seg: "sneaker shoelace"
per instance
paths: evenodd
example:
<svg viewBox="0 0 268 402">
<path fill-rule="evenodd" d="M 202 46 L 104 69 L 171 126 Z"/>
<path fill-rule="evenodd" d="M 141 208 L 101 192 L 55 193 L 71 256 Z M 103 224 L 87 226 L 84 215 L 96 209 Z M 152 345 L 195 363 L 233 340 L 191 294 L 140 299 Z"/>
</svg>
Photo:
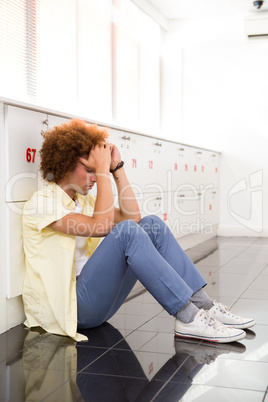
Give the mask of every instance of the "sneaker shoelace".
<svg viewBox="0 0 268 402">
<path fill-rule="evenodd" d="M 221 330 L 223 333 L 225 328 L 220 322 L 213 318 L 213 317 L 209 311 L 203 311 L 201 315 L 201 320 L 202 320 L 206 321 L 207 325 L 212 327 L 216 330 Z"/>
<path fill-rule="evenodd" d="M 214 301 L 214 304 L 218 310 L 219 309 L 223 314 L 232 314 L 231 311 L 231 309 L 223 304 L 218 302 Z"/>
</svg>

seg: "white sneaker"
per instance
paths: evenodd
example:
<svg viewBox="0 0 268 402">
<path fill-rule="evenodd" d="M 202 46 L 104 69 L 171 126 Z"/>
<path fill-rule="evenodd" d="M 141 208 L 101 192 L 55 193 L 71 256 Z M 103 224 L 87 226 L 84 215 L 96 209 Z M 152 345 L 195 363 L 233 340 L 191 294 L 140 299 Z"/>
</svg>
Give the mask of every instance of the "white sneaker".
<svg viewBox="0 0 268 402">
<path fill-rule="evenodd" d="M 182 322 L 177 319 L 175 321 L 175 335 L 181 337 L 188 338 L 201 339 L 213 342 L 226 343 L 236 341 L 243 339 L 247 334 L 242 330 L 231 327 L 228 327 L 213 318 L 208 311 L 201 309 L 196 315 L 193 321 L 187 324 Z"/>
<path fill-rule="evenodd" d="M 255 320 L 251 318 L 244 318 L 233 314 L 230 308 L 226 306 L 221 303 L 214 301 L 214 306 L 209 310 L 208 310 L 213 318 L 214 318 L 220 322 L 225 325 L 231 326 L 235 328 L 244 329 L 249 328 L 255 325 Z"/>
</svg>

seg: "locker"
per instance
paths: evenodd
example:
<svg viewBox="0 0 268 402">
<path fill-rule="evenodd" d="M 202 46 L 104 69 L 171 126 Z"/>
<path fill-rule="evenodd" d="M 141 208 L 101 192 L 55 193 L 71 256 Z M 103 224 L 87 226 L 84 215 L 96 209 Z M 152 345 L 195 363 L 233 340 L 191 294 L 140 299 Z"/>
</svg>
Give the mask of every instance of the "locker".
<svg viewBox="0 0 268 402">
<path fill-rule="evenodd" d="M 148 137 L 145 137 L 143 144 L 144 151 L 143 152 L 143 188 L 146 193 L 158 191 L 171 191 L 172 187 L 172 181 L 173 159 L 172 161 L 173 144 L 166 141 L 160 141 L 160 140 Z"/>
<path fill-rule="evenodd" d="M 204 208 L 205 220 L 208 225 L 212 225 L 212 226 L 216 225 L 219 221 L 219 190 L 214 188 L 208 191 L 207 192 L 204 200 L 205 202 Z"/>
<path fill-rule="evenodd" d="M 141 162 L 142 164 L 142 172 L 143 172 L 141 184 L 142 188 L 145 193 L 152 193 L 163 190 L 160 180 L 158 180 L 158 173 L 157 166 L 159 158 L 160 146 L 155 145 L 156 141 L 154 138 L 144 137 L 143 140 L 143 157 Z"/>
<path fill-rule="evenodd" d="M 219 154 L 218 154 L 214 152 L 207 151 L 207 167 L 208 165 L 206 177 L 207 177 L 207 184 L 212 184 L 214 188 L 219 188 Z"/>
<path fill-rule="evenodd" d="M 158 192 L 156 193 L 144 193 L 142 197 L 137 200 L 139 205 L 142 217 L 144 217 L 152 214 L 158 216 L 173 232 L 173 227 L 172 204 L 172 192 Z"/>
<path fill-rule="evenodd" d="M 65 118 L 53 115 L 48 115 L 47 120 L 47 130 L 51 130 L 52 129 L 56 126 L 58 126 L 64 123 L 68 123 L 71 119 L 67 118 Z"/>
<path fill-rule="evenodd" d="M 42 134 L 46 129 L 46 125 L 47 115 L 45 114 L 11 106 L 5 106 L 5 122 L 6 166 L 6 202 L 17 201 L 24 201 L 29 199 L 40 183 L 40 177 L 38 174 L 40 161 L 39 152 L 43 139 Z"/>
<path fill-rule="evenodd" d="M 173 165 L 172 174 L 172 185 L 171 190 L 176 191 L 183 184 L 189 184 L 191 179 L 191 173 L 190 169 L 191 165 L 191 148 L 184 145 L 177 144 L 173 144 L 172 161 Z"/>
<path fill-rule="evenodd" d="M 190 173 L 190 182 L 194 185 L 195 185 L 197 189 L 205 185 L 206 177 L 205 159 L 206 159 L 205 151 L 204 150 L 192 148 L 191 151 Z"/>
<path fill-rule="evenodd" d="M 166 141 L 161 141 L 157 140 L 154 145 L 156 156 L 157 154 L 157 179 L 163 190 L 164 191 L 172 191 L 172 173 L 174 169 L 173 155 L 174 149 L 174 144 Z"/>
<path fill-rule="evenodd" d="M 187 189 L 187 187 L 183 188 L 182 186 L 181 190 L 173 193 L 173 209 L 172 213 L 173 229 L 175 237 L 178 237 L 190 234 L 194 232 L 198 231 L 199 225 L 198 219 L 200 210 L 201 197 L 201 193 L 192 186 L 192 190 Z"/>
<path fill-rule="evenodd" d="M 168 198 L 168 193 L 163 192 L 159 192 L 155 193 L 143 193 L 138 201 L 140 208 L 142 217 L 150 215 L 157 215 L 161 219 L 166 222 L 170 218 L 171 212 L 171 199 Z"/>
<path fill-rule="evenodd" d="M 125 136 L 125 135 L 124 131 L 114 129 L 110 128 L 108 132 L 109 134 L 108 141 L 116 145 L 120 152 L 123 160 L 124 149 L 125 145 L 125 140 L 123 139 Z"/>
<path fill-rule="evenodd" d="M 143 173 L 142 175 L 140 184 L 142 189 L 145 193 L 153 193 L 161 190 L 159 183 L 157 179 L 157 156 L 154 145 L 155 139 L 148 137 L 144 137 L 142 144 L 143 151 L 142 155 L 143 157 L 141 161 L 141 168 Z"/>
<path fill-rule="evenodd" d="M 6 247 L 7 257 L 7 285 L 6 289 L 7 297 L 8 298 L 16 297 L 22 293 L 22 287 L 25 269 L 25 259 L 22 242 L 22 212 L 25 202 L 18 202 L 16 203 L 6 203 L 6 214 L 8 226 L 7 227 Z"/>
<path fill-rule="evenodd" d="M 143 153 L 143 139 L 145 138 L 140 135 L 134 134 L 130 134 L 125 132 L 124 138 L 125 144 L 124 153 L 124 157 L 123 159 L 125 163 L 125 167 L 129 181 L 135 193 L 139 193 L 142 189 L 143 173 L 142 167 Z"/>
<path fill-rule="evenodd" d="M 124 167 L 126 171 L 129 181 L 132 186 L 135 193 L 138 194 L 142 191 L 143 172 L 142 168 L 143 150 L 142 146 L 144 137 L 140 135 L 113 129 L 114 130 L 110 130 L 110 142 L 114 143 L 118 148 L 121 154 L 121 158 L 125 163 Z"/>
</svg>

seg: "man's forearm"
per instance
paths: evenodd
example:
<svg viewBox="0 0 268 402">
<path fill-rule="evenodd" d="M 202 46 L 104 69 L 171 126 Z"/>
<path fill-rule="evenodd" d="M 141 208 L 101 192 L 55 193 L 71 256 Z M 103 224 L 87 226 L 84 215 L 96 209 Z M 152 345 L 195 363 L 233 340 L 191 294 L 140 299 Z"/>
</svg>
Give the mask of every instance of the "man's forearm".
<svg viewBox="0 0 268 402">
<path fill-rule="evenodd" d="M 141 218 L 139 207 L 136 199 L 135 195 L 126 175 L 124 167 L 122 167 L 115 172 L 114 175 L 116 186 L 117 186 L 118 194 L 119 207 L 121 216 L 125 219 L 131 219 L 138 222 Z"/>
</svg>

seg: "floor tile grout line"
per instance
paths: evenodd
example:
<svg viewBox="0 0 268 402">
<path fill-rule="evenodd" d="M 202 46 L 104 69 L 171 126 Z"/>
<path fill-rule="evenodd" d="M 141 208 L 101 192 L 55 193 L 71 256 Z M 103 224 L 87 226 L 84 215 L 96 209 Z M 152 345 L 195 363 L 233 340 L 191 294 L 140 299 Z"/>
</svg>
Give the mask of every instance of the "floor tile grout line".
<svg viewBox="0 0 268 402">
<path fill-rule="evenodd" d="M 154 315 L 149 319 L 142 324 L 140 325 L 132 331 L 127 335 L 123 337 L 126 340 L 128 336 L 129 336 L 134 333 L 134 332 L 138 330 L 150 321 L 156 317 L 160 314 L 162 313 L 162 311 Z M 120 340 L 119 342 L 121 342 Z"/>
<path fill-rule="evenodd" d="M 155 399 L 162 391 L 167 385 L 168 384 L 172 381 L 172 379 L 176 374 L 182 367 L 190 357 L 189 355 L 180 365 L 175 371 L 172 375 L 158 391 L 155 395 L 150 401 L 151 402 L 155 400 Z M 201 341 L 196 345 L 195 349 L 202 344 L 202 341 Z"/>
<path fill-rule="evenodd" d="M 255 241 L 251 244 L 249 245 L 235 256 L 233 257 L 225 263 L 223 265 L 219 265 L 221 266 L 214 272 L 218 272 L 220 269 L 233 260 L 243 253 L 243 252 L 249 248 L 250 248 L 251 245 L 255 243 L 259 238 L 256 238 L 256 241 Z M 210 255 L 214 255 L 213 254 L 216 250 L 210 254 Z M 216 249 L 219 250 L 219 247 Z M 199 262 L 203 260 L 201 258 L 201 260 Z M 204 259 L 207 257 L 203 258 Z"/>
<path fill-rule="evenodd" d="M 240 295 L 238 300 L 242 297 L 240 296 L 244 296 L 243 295 L 249 288 L 256 279 L 261 275 L 263 271 L 267 268 L 268 264 L 266 264 L 262 271 L 258 274 L 257 275 L 247 288 L 243 291 L 241 295 Z M 260 300 L 258 299 L 251 299 L 254 300 Z M 235 301 L 234 305 L 236 303 Z"/>
<path fill-rule="evenodd" d="M 265 402 L 266 397 L 268 394 L 268 385 L 265 392 L 264 391 L 264 396 L 262 402 Z"/>
<path fill-rule="evenodd" d="M 182 367 L 190 357 L 191 356 L 187 356 L 186 358 L 181 364 L 175 371 L 172 375 L 163 385 L 157 392 L 154 396 L 150 401 L 151 402 L 155 400 L 156 398 L 162 391 L 172 380 L 172 379 Z"/>
<path fill-rule="evenodd" d="M 142 380 L 148 380 L 148 379 L 145 374 L 144 377 L 129 376 L 125 375 L 109 374 L 104 373 L 90 372 L 80 372 L 79 374 L 87 375 L 91 375 L 103 377 L 121 378 L 129 379 Z M 163 382 L 165 381 L 158 380 L 154 380 L 159 382 Z"/>
<path fill-rule="evenodd" d="M 256 240 L 254 241 L 242 250 L 236 255 L 226 262 L 219 267 L 214 273 L 216 273 L 220 272 L 221 268 L 228 264 L 233 260 L 242 254 L 247 250 L 259 240 L 259 237 L 256 237 Z M 236 299 L 232 304 L 231 307 L 232 307 L 238 302 L 241 297 L 248 289 L 250 285 L 248 285 L 247 289 L 244 290 Z M 268 264 L 262 269 L 265 270 Z M 253 279 L 255 280 L 259 275 L 258 273 L 257 276 Z M 212 252 L 210 255 L 211 255 L 214 253 Z M 206 258 L 205 256 L 204 260 Z M 203 259 L 199 260 L 202 261 L 202 260 Z M 242 272 L 241 275 L 243 275 Z M 219 251 L 219 248 L 218 249 Z M 251 283 L 252 285 L 252 282 Z"/>
<path fill-rule="evenodd" d="M 140 347 L 138 351 L 143 351 L 141 350 L 140 349 L 143 348 L 148 344 L 154 339 L 158 336 L 159 332 L 157 332 L 153 337 L 148 340 L 142 345 Z M 159 353 L 158 351 L 157 353 Z"/>
</svg>

